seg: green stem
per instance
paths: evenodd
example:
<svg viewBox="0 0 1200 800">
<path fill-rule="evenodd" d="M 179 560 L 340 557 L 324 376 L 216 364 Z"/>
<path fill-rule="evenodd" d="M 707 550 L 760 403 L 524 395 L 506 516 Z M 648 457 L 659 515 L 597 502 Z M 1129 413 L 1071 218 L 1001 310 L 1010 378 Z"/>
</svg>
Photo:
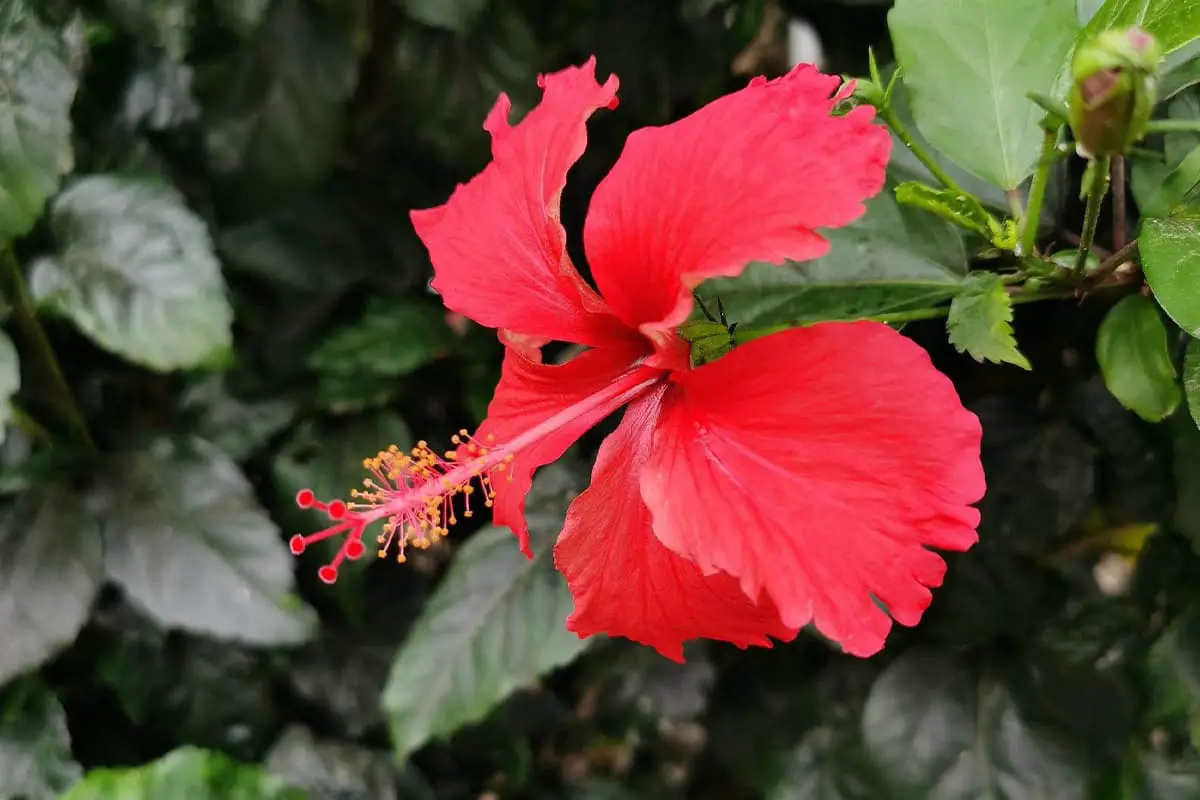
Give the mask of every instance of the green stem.
<svg viewBox="0 0 1200 800">
<path fill-rule="evenodd" d="M 890 313 L 856 318 L 856 321 L 871 321 L 892 324 L 897 324 L 943 318 L 947 316 L 950 310 L 949 305 L 918 309 L 911 311 Z M 1077 295 L 1074 289 L 1047 288 L 1023 292 L 1014 292 L 1011 296 L 1011 301 L 1015 305 L 1050 300 L 1067 299 Z M 777 325 L 760 328 L 738 328 L 735 332 L 735 340 L 738 345 L 754 339 L 800 326 L 802 323 L 794 321 Z"/>
<path fill-rule="evenodd" d="M 33 354 L 34 361 L 43 374 L 51 398 L 58 412 L 78 442 L 93 452 L 97 448 L 79 410 L 48 338 L 36 316 L 32 299 L 29 295 L 19 264 L 11 249 L 5 249 L 3 253 L 6 286 L 8 298 L 13 307 L 13 316 Z"/>
<path fill-rule="evenodd" d="M 29 413 L 15 403 L 10 402 L 9 406 L 15 423 L 18 428 L 31 438 L 49 444 L 53 444 L 53 437 L 48 430 Z"/>
<path fill-rule="evenodd" d="M 1073 272 L 1077 278 L 1082 276 L 1094 237 L 1103 200 L 1108 188 L 1110 161 L 1108 156 L 1099 156 L 1090 166 L 1092 170 L 1091 183 L 1088 187 L 1084 223 L 1080 236 L 1079 248 Z"/>
<path fill-rule="evenodd" d="M 1169 119 L 1165 120 L 1151 120 L 1146 125 L 1145 134 L 1184 132 L 1200 132 L 1200 120 Z"/>
<path fill-rule="evenodd" d="M 1020 232 L 1020 256 L 1034 253 L 1042 208 L 1044 201 L 1054 154 L 1062 129 L 1060 127 L 1052 131 L 1045 131 L 1037 163 L 1037 167 L 1031 184 L 1026 213 Z"/>
<path fill-rule="evenodd" d="M 913 140 L 910 134 L 889 107 L 878 108 L 879 116 L 885 123 L 900 139 L 907 148 L 930 172 L 943 186 L 959 194 L 966 195 L 967 193 L 918 143 Z"/>
</svg>

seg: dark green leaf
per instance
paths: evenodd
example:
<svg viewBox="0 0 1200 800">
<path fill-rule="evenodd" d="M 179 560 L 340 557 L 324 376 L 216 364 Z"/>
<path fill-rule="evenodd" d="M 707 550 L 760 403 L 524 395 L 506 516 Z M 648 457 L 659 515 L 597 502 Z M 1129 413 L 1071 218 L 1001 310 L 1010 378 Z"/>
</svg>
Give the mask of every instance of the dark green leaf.
<svg viewBox="0 0 1200 800">
<path fill-rule="evenodd" d="M 278 398 L 259 400 L 242 400 L 232 394 L 226 384 L 226 375 L 207 375 L 187 388 L 179 397 L 180 411 L 192 418 L 188 431 L 215 444 L 235 460 L 242 461 L 290 424 L 297 413 L 296 403 L 286 398 Z"/>
<path fill-rule="evenodd" d="M 270 773 L 277 776 L 289 785 L 306 791 L 314 798 L 336 798 L 340 800 L 435 800 L 434 791 L 414 769 L 398 770 L 390 753 L 370 750 L 349 743 L 330 741 L 317 741 L 308 729 L 294 725 L 285 731 L 265 758 L 265 767 Z"/>
<path fill-rule="evenodd" d="M 1164 54 L 1168 54 L 1185 46 L 1200 36 L 1200 0 L 1107 0 L 1086 26 L 1085 35 L 1112 28 L 1123 28 L 1136 25 L 1151 33 L 1157 40 Z"/>
<path fill-rule="evenodd" d="M 7 429 L 12 417 L 12 411 L 10 401 L 20 387 L 20 375 L 18 355 L 17 351 L 11 340 L 4 333 L 0 331 L 0 445 L 4 442 Z"/>
<path fill-rule="evenodd" d="M 132 34 L 151 45 L 160 48 L 173 60 L 180 61 L 187 52 L 189 30 L 191 26 L 194 13 L 193 0 L 106 0 L 106 7 L 111 18 Z"/>
<path fill-rule="evenodd" d="M 0 246 L 28 232 L 41 215 L 44 203 L 58 188 L 60 176 L 70 172 L 74 165 L 70 111 L 77 85 L 60 41 L 34 17 L 27 0 L 6 0 L 0 10 L 0 86 L 5 87 L 0 94 Z"/>
<path fill-rule="evenodd" d="M 266 17 L 271 4 L 271 0 L 214 0 L 214 5 L 221 21 L 229 28 L 242 37 L 248 37 L 256 31 Z"/>
<path fill-rule="evenodd" d="M 487 0 L 402 0 L 406 13 L 412 18 L 423 24 L 460 33 L 467 31 L 487 6 Z"/>
<path fill-rule="evenodd" d="M 344 131 L 343 108 L 357 85 L 357 58 L 350 30 L 338 16 L 309 0 L 275 0 L 251 43 L 236 51 L 229 59 L 203 73 L 199 92 L 204 109 L 204 143 L 211 169 L 227 183 L 230 202 L 239 209 L 253 210 L 321 180 L 334 167 Z"/>
<path fill-rule="evenodd" d="M 1079 31 L 1074 0 L 898 0 L 887 18 L 903 79 L 911 95 L 913 114 L 920 132 L 940 152 L 979 177 L 1007 190 L 1019 186 L 1033 171 L 1042 139 L 1039 123 L 1045 112 L 1027 98 L 1026 92 L 1050 93 Z"/>
<path fill-rule="evenodd" d="M 1200 554 L 1200 431 L 1193 420 L 1181 414 L 1171 420 L 1173 439 L 1173 461 L 1176 498 L 1173 522 L 1178 531 L 1191 541 L 1196 552 Z M 1189 353 L 1194 349 L 1189 346 Z"/>
<path fill-rule="evenodd" d="M 1151 299 L 1141 295 L 1133 295 L 1123 299 L 1109 311 L 1099 329 L 1096 344 L 1096 358 L 1109 391 L 1125 406 L 1149 422 L 1158 422 L 1170 415 L 1182 399 L 1177 373 L 1169 352 L 1167 331 L 1156 305 Z"/>
<path fill-rule="evenodd" d="M 197 366 L 231 346 L 232 313 L 218 263 L 204 222 L 188 209 L 179 193 L 165 183 L 109 175 L 81 178 L 55 199 L 50 221 L 60 250 L 54 257 L 39 259 L 33 266 L 29 288 L 38 300 L 67 317 L 100 346 L 150 369 L 166 371 Z"/>
<path fill-rule="evenodd" d="M 31 680 L 15 683 L 0 699 L 0 776 L 4 777 L 0 789 L 0 800 L 54 800 L 81 776 L 81 769 L 72 757 L 70 736 L 65 715 L 61 706 L 53 694 Z"/>
<path fill-rule="evenodd" d="M 1140 250 L 1143 270 L 1158 302 L 1175 323 L 1194 337 L 1200 337 L 1200 282 L 1195 280 L 1195 255 L 1200 249 L 1200 206 L 1179 207 L 1163 219 L 1145 218 L 1141 225 Z"/>
<path fill-rule="evenodd" d="M 1193 736 L 1200 738 L 1200 608 L 1192 607 L 1175 619 L 1151 649 L 1147 662 L 1150 680 L 1151 700 L 1147 715 L 1149 724 L 1194 731 Z"/>
<path fill-rule="evenodd" d="M 1166 758 L 1156 753 L 1131 750 L 1122 767 L 1119 780 L 1119 786 L 1113 796 L 1113 800 L 1196 800 L 1200 795 L 1200 765 L 1191 764 L 1189 768 L 1174 765 Z"/>
<path fill-rule="evenodd" d="M 405 26 L 399 33 L 394 51 L 395 91 L 416 137 L 450 159 L 462 159 L 466 153 L 487 152 L 488 137 L 479 127 L 502 91 L 510 95 L 514 106 L 512 115 L 515 120 L 537 102 L 538 43 L 529 22 L 512 3 L 492 3 L 469 36 L 417 26 Z M 447 0 L 428 0 L 429 5 L 440 4 Z"/>
<path fill-rule="evenodd" d="M 309 356 L 308 366 L 321 374 L 317 389 L 319 405 L 340 413 L 384 404 L 400 390 L 402 383 L 397 379 L 444 355 L 452 344 L 452 335 L 444 320 L 445 311 L 415 298 L 373 298 L 359 319 L 334 331 L 325 338 Z"/>
<path fill-rule="evenodd" d="M 539 676 L 574 659 L 587 645 L 564 627 L 574 603 L 564 580 L 554 569 L 551 547 L 576 484 L 565 468 L 553 467 L 540 472 L 526 505 L 536 555 L 531 561 L 522 556 L 509 530 L 492 527 L 474 535 L 457 553 L 451 567 L 404 644 L 394 664 L 383 699 L 397 759 L 405 757 L 431 739 L 443 737 L 482 718 L 515 690 L 534 682 Z"/>
<path fill-rule="evenodd" d="M 1037 712 L 1006 674 L 987 668 L 976 668 L 955 662 L 946 654 L 916 651 L 904 654 L 885 670 L 873 689 L 863 714 L 863 729 L 868 752 L 894 790 L 889 796 L 942 800 L 969 798 L 976 800 L 1028 800 L 1032 798 L 1084 800 L 1087 773 L 1076 754 L 1064 748 L 1056 736 L 1040 726 Z"/>
<path fill-rule="evenodd" d="M 881 316 L 935 305 L 953 296 L 966 270 L 966 251 L 960 234 L 954 227 L 919 210 L 898 205 L 891 191 L 886 190 L 867 202 L 867 214 L 849 226 L 824 232 L 832 244 L 828 256 L 805 263 L 790 262 L 781 267 L 769 264 L 751 264 L 739 277 L 707 280 L 698 291 L 712 309 L 720 297 L 730 320 L 746 328 L 785 323 L 805 323 Z"/>
<path fill-rule="evenodd" d="M 0 684 L 36 667 L 72 643 L 88 617 L 103 578 L 102 548 L 99 528 L 76 494 L 64 488 L 52 486 L 31 490 L 21 495 L 0 520 L 0 628 L 4 633 L 0 654 Z"/>
<path fill-rule="evenodd" d="M 185 747 L 173 751 L 154 762 L 137 768 L 94 769 L 60 800 L 162 800 L 169 798 L 192 800 L 306 800 L 303 792 L 287 787 L 278 779 L 259 767 L 240 764 L 219 753 Z"/>
<path fill-rule="evenodd" d="M 284 711 L 276 696 L 275 674 L 260 653 L 222 641 L 164 631 L 127 603 L 110 604 L 97 614 L 96 626 L 110 634 L 114 643 L 99 660 L 97 672 L 101 681 L 115 696 L 124 714 L 146 735 L 185 741 L 198 746 L 215 748 L 236 757 L 255 759 L 276 735 Z"/>
<path fill-rule="evenodd" d="M 130 81 L 124 97 L 123 115 L 126 122 L 133 128 L 142 128 L 152 131 L 162 131 L 176 128 L 197 118 L 201 111 L 192 94 L 192 68 L 164 58 L 155 63 L 137 72 Z"/>
<path fill-rule="evenodd" d="M 995 273 L 975 272 L 967 276 L 951 304 L 947 320 L 947 331 L 950 341 L 958 351 L 967 353 L 977 360 L 1011 364 L 1028 370 L 1032 367 L 1018 349 L 1011 323 L 1013 315 L 1012 302 L 1001 277 Z"/>
<path fill-rule="evenodd" d="M 123 454 L 105 473 L 93 496 L 104 530 L 106 572 L 145 613 L 162 625 L 250 643 L 287 644 L 302 642 L 312 633 L 313 615 L 293 594 L 293 562 L 277 528 L 258 505 L 249 482 L 231 459 L 212 445 L 196 438 L 178 442 L 160 438 L 144 449 Z"/>
<path fill-rule="evenodd" d="M 866 763 L 861 738 L 855 726 L 822 724 L 807 733 L 791 755 L 786 776 L 767 795 L 767 800 L 875 800 L 880 797 L 879 788 L 874 779 L 872 764 Z"/>
</svg>

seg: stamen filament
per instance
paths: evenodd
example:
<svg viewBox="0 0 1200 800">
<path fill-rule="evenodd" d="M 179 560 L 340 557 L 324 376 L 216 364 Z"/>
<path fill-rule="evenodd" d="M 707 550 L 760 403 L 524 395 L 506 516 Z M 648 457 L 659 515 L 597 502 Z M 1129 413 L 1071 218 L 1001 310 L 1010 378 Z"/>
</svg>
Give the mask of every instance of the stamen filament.
<svg viewBox="0 0 1200 800">
<path fill-rule="evenodd" d="M 615 408 L 630 401 L 660 380 L 663 371 L 635 364 L 623 375 L 599 391 L 575 402 L 501 445 L 494 444 L 490 433 L 481 442 L 463 429 L 450 438 L 455 448 L 440 455 L 423 440 L 406 453 L 393 445 L 362 462 L 368 476 L 363 482 L 363 488 L 351 491 L 352 502 L 333 500 L 327 503 L 317 500 L 310 489 L 297 493 L 297 505 L 323 512 L 335 524 L 313 534 L 292 536 L 289 545 L 292 552 L 299 555 L 311 544 L 345 534 L 343 544 L 328 564 L 320 568 L 318 575 L 325 583 L 335 582 L 342 561 L 359 559 L 367 550 L 362 540 L 367 525 L 386 519 L 378 538 L 378 557 L 386 557 L 394 544 L 397 562 L 405 562 L 407 546 L 427 549 L 449 534 L 449 528 L 457 523 L 453 498 L 463 496 L 464 517 L 472 517 L 471 498 L 477 491 L 482 494 L 485 508 L 495 503 L 497 478 L 513 481 L 511 465 L 519 452 L 568 424 L 603 407 Z"/>
</svg>

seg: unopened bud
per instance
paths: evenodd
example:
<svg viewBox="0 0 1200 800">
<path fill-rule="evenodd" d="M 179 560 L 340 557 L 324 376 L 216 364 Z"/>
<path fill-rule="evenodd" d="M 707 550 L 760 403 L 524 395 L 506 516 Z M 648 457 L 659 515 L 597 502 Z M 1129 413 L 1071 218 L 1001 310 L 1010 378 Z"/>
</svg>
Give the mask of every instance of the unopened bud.
<svg viewBox="0 0 1200 800">
<path fill-rule="evenodd" d="M 1140 28 L 1104 31 L 1080 43 L 1075 52 L 1072 65 L 1073 84 L 1069 106 L 1069 122 L 1080 154 L 1087 157 L 1120 155 L 1142 138 L 1157 98 L 1159 67 L 1162 58 L 1160 48 L 1152 36 Z"/>
</svg>

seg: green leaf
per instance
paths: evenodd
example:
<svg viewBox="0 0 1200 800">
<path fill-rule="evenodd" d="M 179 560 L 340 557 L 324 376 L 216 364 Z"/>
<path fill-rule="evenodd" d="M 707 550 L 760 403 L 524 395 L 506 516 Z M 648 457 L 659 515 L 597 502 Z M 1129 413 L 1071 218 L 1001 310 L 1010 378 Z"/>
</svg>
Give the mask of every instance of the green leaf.
<svg viewBox="0 0 1200 800">
<path fill-rule="evenodd" d="M 767 795 L 766 800 L 873 800 L 880 797 L 879 786 L 875 783 L 872 765 L 865 762 L 860 733 L 851 725 L 822 724 L 807 733 L 792 753 L 786 775 Z"/>
<path fill-rule="evenodd" d="M 77 79 L 69 67 L 64 48 L 58 38 L 38 22 L 26 0 L 7 0 L 0 9 L 0 100 L 0 247 L 28 232 L 41 215 L 45 202 L 58 188 L 60 176 L 70 172 L 74 165 L 70 111 L 77 86 Z"/>
<path fill-rule="evenodd" d="M 236 50 L 228 59 L 201 73 L 197 92 L 204 110 L 204 144 L 210 170 L 223 181 L 226 199 L 240 211 L 257 211 L 323 179 L 334 168 L 344 133 L 344 107 L 356 87 L 358 63 L 351 31 L 340 17 L 309 0 L 275 0 L 250 44 Z"/>
<path fill-rule="evenodd" d="M 920 132 L 936 149 L 977 176 L 1004 189 L 1016 188 L 1033 172 L 1043 136 L 1039 124 L 1044 112 L 1025 96 L 1028 91 L 1051 92 L 1079 31 L 1074 0 L 898 0 L 887 18 L 904 82 L 911 95 L 913 113 Z"/>
<path fill-rule="evenodd" d="M 106 0 L 106 7 L 111 18 L 127 31 L 148 44 L 162 49 L 171 60 L 181 61 L 187 52 L 189 31 L 194 15 L 193 0 Z"/>
<path fill-rule="evenodd" d="M 219 753 L 184 746 L 169 753 L 158 760 L 137 768 L 114 768 L 93 770 L 79 783 L 63 796 L 61 800 L 162 800 L 166 798 L 193 800 L 306 800 L 303 792 L 285 786 L 281 780 L 265 772 L 261 767 L 240 764 Z"/>
<path fill-rule="evenodd" d="M 0 330 L 0 445 L 4 442 L 8 426 L 12 419 L 12 409 L 10 402 L 20 387 L 20 378 L 19 359 L 17 351 L 11 340 Z"/>
<path fill-rule="evenodd" d="M 1200 37 L 1200 0 L 1107 0 L 1086 26 L 1084 35 L 1090 35 L 1107 29 L 1139 26 L 1155 37 L 1164 55 L 1172 53 Z"/>
<path fill-rule="evenodd" d="M 462 33 L 469 29 L 487 6 L 487 0 L 403 0 L 403 5 L 408 16 L 425 25 Z"/>
<path fill-rule="evenodd" d="M 712 310 L 720 298 L 731 322 L 747 327 L 874 317 L 937 305 L 954 295 L 966 271 L 967 254 L 960 232 L 951 225 L 920 210 L 900 205 L 887 189 L 867 202 L 867 213 L 849 226 L 824 232 L 832 245 L 829 254 L 814 261 L 781 265 L 751 263 L 739 277 L 708 280 L 697 291 Z"/>
<path fill-rule="evenodd" d="M 266 17 L 271 4 L 271 0 L 214 0 L 214 7 L 222 23 L 241 37 L 246 38 L 256 32 Z"/>
<path fill-rule="evenodd" d="M 963 281 L 962 288 L 952 301 L 947 319 L 947 330 L 950 341 L 960 353 L 965 352 L 981 362 L 1009 363 L 1027 370 L 1031 368 L 1029 362 L 1018 350 L 1011 323 L 1013 316 L 1012 302 L 1001 277 L 995 273 L 973 272 Z"/>
<path fill-rule="evenodd" d="M 401 384 L 397 379 L 444 355 L 453 343 L 452 335 L 445 322 L 443 309 L 415 298 L 380 298 L 372 298 L 360 319 L 331 332 L 308 357 L 308 366 L 320 374 L 317 392 L 319 405 L 339 413 L 384 404 L 400 390 Z"/>
<path fill-rule="evenodd" d="M 1191 542 L 1196 552 L 1200 554 L 1200 433 L 1194 420 L 1179 415 L 1171 420 L 1173 439 L 1173 474 L 1176 499 L 1173 520 L 1175 528 Z M 1189 354 L 1195 349 L 1189 345 Z"/>
<path fill-rule="evenodd" d="M 863 732 L 868 752 L 893 790 L 885 796 L 921 798 L 925 800 L 1028 800 L 1032 798 L 1084 800 L 1087 770 L 1057 736 L 1040 725 L 1041 710 L 1012 674 L 988 667 L 971 667 L 933 651 L 910 651 L 899 657 L 882 673 L 872 690 L 863 714 Z"/>
<path fill-rule="evenodd" d="M 1182 768 L 1171 763 L 1168 759 L 1157 753 L 1137 750 L 1131 750 L 1123 763 L 1119 779 L 1119 786 L 1112 800 L 1194 800 L 1200 796 L 1200 772 L 1195 764 Z"/>
<path fill-rule="evenodd" d="M 1189 339 L 1185 351 L 1182 376 L 1182 386 L 1190 415 L 1196 426 L 1200 427 L 1200 340 L 1194 339 Z"/>
<path fill-rule="evenodd" d="M 52 693 L 31 680 L 15 683 L 0 699 L 0 775 L 5 780 L 0 788 L 0 798 L 7 800 L 53 800 L 78 780 L 82 771 L 72 757 L 70 735 L 65 714 L 58 700 Z"/>
<path fill-rule="evenodd" d="M 1200 736 L 1200 660 L 1200 608 L 1193 606 L 1172 622 L 1151 648 L 1147 661 L 1150 689 L 1150 703 L 1145 715 L 1148 724 L 1166 726 L 1170 729 L 1198 731 L 1193 736 Z"/>
<path fill-rule="evenodd" d="M 287 427 L 297 415 L 297 404 L 290 399 L 278 397 L 260 400 L 244 400 L 232 394 L 226 383 L 226 374 L 205 375 L 182 392 L 178 401 L 181 412 L 189 418 L 190 425 L 187 429 L 194 434 L 215 444 L 235 460 L 243 461 Z"/>
<path fill-rule="evenodd" d="M 1142 217 L 1166 217 L 1178 206 L 1184 203 L 1200 183 L 1200 134 L 1176 132 L 1163 137 L 1163 161 L 1146 158 L 1131 160 L 1131 188 Z M 1200 93 L 1187 93 L 1173 100 L 1167 106 L 1167 117 L 1174 120 L 1200 120 Z"/>
<path fill-rule="evenodd" d="M 1124 406 L 1149 422 L 1158 422 L 1170 415 L 1178 405 L 1182 397 L 1177 374 L 1169 352 L 1167 332 L 1154 301 L 1141 295 L 1132 295 L 1123 299 L 1109 311 L 1099 328 L 1096 344 L 1096 357 L 1107 388 Z"/>
<path fill-rule="evenodd" d="M 402 759 L 431 739 L 446 736 L 463 726 L 478 721 L 516 689 L 530 684 L 546 672 L 572 661 L 587 645 L 565 628 L 565 620 L 574 605 L 566 584 L 554 567 L 551 547 L 576 484 L 565 468 L 551 467 L 539 473 L 526 505 L 536 555 L 531 561 L 520 554 L 510 530 L 492 527 L 474 535 L 457 553 L 451 567 L 399 652 L 383 696 L 396 757 Z"/>
<path fill-rule="evenodd" d="M 197 366 L 232 344 L 232 311 L 226 297 L 226 289 L 205 223 L 188 209 L 178 191 L 160 182 L 104 174 L 77 180 L 53 201 L 50 223 L 60 250 L 54 257 L 38 259 L 31 270 L 30 291 L 42 304 L 67 317 L 100 346 L 145 367 L 162 372 Z"/>
<path fill-rule="evenodd" d="M 75 492 L 54 485 L 26 491 L 5 511 L 0 523 L 0 631 L 4 631 L 4 643 L 0 650 L 0 685 L 38 666 L 72 643 L 87 619 L 103 578 L 102 549 L 99 528 Z"/>
<path fill-rule="evenodd" d="M 309 729 L 294 725 L 285 731 L 266 756 L 265 768 L 292 786 L 308 791 L 313 798 L 336 798 L 340 800 L 377 800 L 382 797 L 397 800 L 434 800 L 436 793 L 414 768 L 399 770 L 388 752 L 371 750 L 343 741 L 317 741 Z"/>
<path fill-rule="evenodd" d="M 104 473 L 92 497 L 103 528 L 107 574 L 143 612 L 164 626 L 255 644 L 295 644 L 307 640 L 313 631 L 313 615 L 293 593 L 293 559 L 280 537 L 279 530 L 259 506 L 249 482 L 231 459 L 211 444 L 195 438 L 179 442 L 159 438 L 148 447 L 123 454 Z"/>
<path fill-rule="evenodd" d="M 1177 209 L 1163 219 L 1146 218 L 1142 221 L 1139 242 L 1142 266 L 1147 280 L 1159 304 L 1177 325 L 1194 337 L 1200 337 L 1200 283 L 1195 278 L 1195 258 L 1200 249 L 1200 206 L 1186 206 Z"/>
</svg>

